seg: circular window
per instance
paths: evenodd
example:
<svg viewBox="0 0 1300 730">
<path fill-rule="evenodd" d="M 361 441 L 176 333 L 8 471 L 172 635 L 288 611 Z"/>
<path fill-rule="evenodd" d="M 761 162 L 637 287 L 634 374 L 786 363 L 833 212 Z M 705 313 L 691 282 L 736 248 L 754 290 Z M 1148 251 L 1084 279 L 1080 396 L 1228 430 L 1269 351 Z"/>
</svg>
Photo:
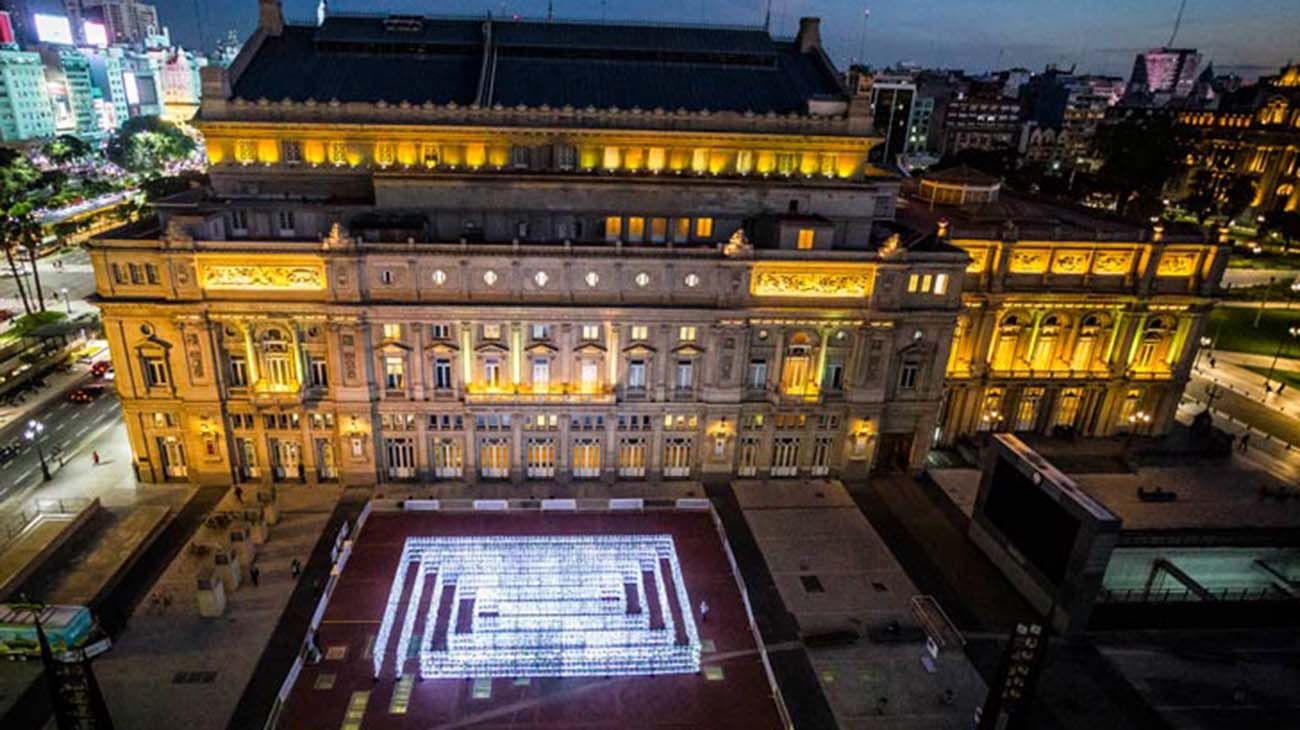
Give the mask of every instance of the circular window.
<svg viewBox="0 0 1300 730">
<path fill-rule="evenodd" d="M 595 271 L 586 272 L 585 281 L 589 287 L 596 287 L 601 279 Z"/>
<path fill-rule="evenodd" d="M 686 275 L 684 282 L 687 287 L 693 288 L 699 285 L 700 281 L 700 277 L 693 273 Z"/>
<path fill-rule="evenodd" d="M 538 287 L 545 287 L 550 277 L 543 271 L 538 271 L 534 276 L 534 281 Z"/>
<path fill-rule="evenodd" d="M 759 331 L 757 336 L 761 340 L 765 340 L 768 338 L 769 334 L 767 330 L 764 329 Z"/>
<path fill-rule="evenodd" d="M 495 271 L 489 270 L 483 274 L 483 281 L 489 286 L 494 286 L 499 277 Z"/>
<path fill-rule="evenodd" d="M 636 285 L 643 288 L 647 286 L 650 282 L 650 275 L 645 272 L 639 272 L 634 278 Z"/>
<path fill-rule="evenodd" d="M 924 336 L 924 332 L 918 329 L 914 331 L 913 335 L 913 339 L 917 341 L 921 340 Z"/>
<path fill-rule="evenodd" d="M 447 280 L 447 274 L 442 269 L 437 269 L 432 272 L 432 280 L 435 285 L 442 286 Z"/>
</svg>

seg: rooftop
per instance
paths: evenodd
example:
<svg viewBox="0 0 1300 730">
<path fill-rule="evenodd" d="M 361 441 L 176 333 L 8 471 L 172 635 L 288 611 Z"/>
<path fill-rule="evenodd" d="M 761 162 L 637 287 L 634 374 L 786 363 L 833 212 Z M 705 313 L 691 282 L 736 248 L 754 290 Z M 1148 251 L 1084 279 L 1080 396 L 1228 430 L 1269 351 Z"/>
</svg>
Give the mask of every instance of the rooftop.
<svg viewBox="0 0 1300 730">
<path fill-rule="evenodd" d="M 322 25 L 287 25 L 280 36 L 267 35 L 233 83 L 233 97 L 248 100 L 434 104 L 438 105 L 528 107 L 710 111 L 807 114 L 812 100 L 847 101 L 832 65 L 818 48 L 804 54 L 793 40 L 773 38 L 762 28 L 612 24 L 518 20 L 331 15 Z"/>
</svg>

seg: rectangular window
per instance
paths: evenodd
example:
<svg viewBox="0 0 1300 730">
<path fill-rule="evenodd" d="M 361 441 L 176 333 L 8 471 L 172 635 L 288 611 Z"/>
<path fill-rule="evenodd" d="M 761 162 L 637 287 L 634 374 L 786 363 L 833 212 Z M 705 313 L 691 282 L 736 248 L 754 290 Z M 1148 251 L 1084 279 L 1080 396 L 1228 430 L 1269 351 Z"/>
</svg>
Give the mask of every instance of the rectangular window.
<svg viewBox="0 0 1300 730">
<path fill-rule="evenodd" d="M 837 391 L 842 390 L 843 372 L 843 365 L 837 362 L 827 363 L 823 386 L 825 390 Z"/>
<path fill-rule="evenodd" d="M 571 170 L 576 167 L 577 159 L 577 149 L 572 145 L 558 145 L 555 149 L 556 166 L 561 170 Z"/>
<path fill-rule="evenodd" d="M 537 358 L 533 360 L 532 369 L 532 382 L 534 391 L 546 391 L 549 387 L 549 366 L 550 362 L 548 358 Z"/>
<path fill-rule="evenodd" d="M 168 381 L 166 365 L 164 359 L 160 357 L 146 357 L 144 363 L 144 373 L 147 386 L 159 386 L 166 385 Z"/>
<path fill-rule="evenodd" d="M 668 224 L 667 218 L 657 217 L 651 219 L 651 241 L 655 243 L 662 243 L 666 241 Z"/>
<path fill-rule="evenodd" d="M 674 222 L 673 240 L 676 242 L 684 242 L 688 240 L 690 235 L 690 218 L 677 218 Z"/>
<path fill-rule="evenodd" d="M 935 275 L 934 282 L 933 293 L 937 295 L 942 295 L 946 294 L 948 283 L 948 275 L 943 273 Z"/>
<path fill-rule="evenodd" d="M 115 263 L 111 263 L 110 266 L 113 282 L 119 285 L 127 283 L 120 264 Z"/>
<path fill-rule="evenodd" d="M 902 365 L 899 376 L 899 387 L 902 389 L 914 389 L 916 386 L 919 367 L 916 363 L 906 363 Z"/>
<path fill-rule="evenodd" d="M 695 222 L 695 237 L 703 239 L 708 239 L 712 237 L 713 233 L 713 219 L 710 217 L 705 217 L 701 218 L 697 218 Z"/>
<path fill-rule="evenodd" d="M 605 238 L 606 242 L 616 242 L 620 240 L 622 235 L 622 218 L 618 216 L 607 216 L 605 220 Z"/>
<path fill-rule="evenodd" d="M 600 326 L 593 324 L 582 325 L 581 333 L 582 339 L 588 341 L 596 341 L 600 339 Z"/>
<path fill-rule="evenodd" d="M 247 386 L 247 365 L 244 357 L 232 357 L 230 360 L 230 385 L 233 387 L 243 387 Z"/>
<path fill-rule="evenodd" d="M 298 141 L 288 140 L 283 140 L 281 143 L 281 154 L 283 162 L 291 164 L 296 164 L 302 162 L 302 149 L 301 145 Z"/>
<path fill-rule="evenodd" d="M 295 215 L 293 211 L 289 210 L 280 210 L 277 215 L 277 222 L 280 236 L 290 236 L 295 235 L 296 231 L 295 222 Z"/>
<path fill-rule="evenodd" d="M 230 214 L 231 226 L 232 233 L 236 235 L 247 235 L 249 231 L 248 214 L 246 210 L 232 210 Z"/>
<path fill-rule="evenodd" d="M 443 390 L 451 389 L 452 385 L 452 365 L 450 359 L 442 358 L 437 358 L 434 364 L 434 384 L 436 389 Z"/>
<path fill-rule="evenodd" d="M 146 281 L 150 284 L 158 284 L 159 282 L 158 271 L 156 265 L 151 263 L 146 263 L 144 266 Z"/>
<path fill-rule="evenodd" d="M 141 270 L 138 264 L 134 263 L 128 263 L 128 269 L 131 283 L 137 285 L 143 283 Z"/>
<path fill-rule="evenodd" d="M 482 337 L 486 340 L 496 340 L 500 338 L 501 334 L 501 329 L 499 324 L 484 324 L 482 327 Z"/>
<path fill-rule="evenodd" d="M 390 390 L 400 390 L 405 387 L 404 376 L 404 358 L 401 356 L 390 356 L 385 358 L 385 380 L 386 388 Z"/>
<path fill-rule="evenodd" d="M 311 378 L 311 382 L 314 387 L 323 388 L 328 386 L 328 373 L 327 362 L 322 359 L 317 359 L 313 358 L 310 362 Z"/>
<path fill-rule="evenodd" d="M 797 250 L 810 250 L 814 248 L 815 232 L 813 229 L 801 229 L 798 231 Z"/>
<path fill-rule="evenodd" d="M 437 339 L 444 340 L 450 338 L 450 326 L 443 324 L 434 324 L 431 329 L 431 334 L 433 339 Z"/>
<path fill-rule="evenodd" d="M 486 358 L 484 361 L 484 379 L 485 383 L 488 387 L 495 388 L 500 386 L 500 360 L 496 358 Z"/>
<path fill-rule="evenodd" d="M 644 239 L 645 225 L 645 218 L 635 216 L 628 218 L 628 231 L 627 240 L 630 242 L 639 242 Z"/>
<path fill-rule="evenodd" d="M 676 387 L 680 390 L 690 390 L 693 386 L 693 361 L 685 360 L 677 362 L 676 370 L 677 376 Z"/>
<path fill-rule="evenodd" d="M 597 361 L 589 359 L 584 359 L 581 363 L 580 373 L 581 381 L 581 385 L 583 392 L 593 392 L 597 389 L 599 378 Z"/>
<path fill-rule="evenodd" d="M 922 292 L 930 292 L 932 289 L 932 275 L 927 273 L 922 276 L 920 288 Z"/>
<path fill-rule="evenodd" d="M 749 378 L 748 385 L 753 388 L 765 388 L 767 379 L 767 361 L 761 360 L 751 360 L 749 370 Z"/>
<path fill-rule="evenodd" d="M 549 328 L 547 325 L 539 324 L 534 324 L 531 329 L 532 333 L 532 339 L 537 340 L 545 340 L 549 339 Z"/>
<path fill-rule="evenodd" d="M 383 338 L 386 340 L 401 340 L 401 325 L 396 323 L 386 323 L 382 325 Z"/>
<path fill-rule="evenodd" d="M 648 339 L 648 327 L 641 325 L 636 325 L 631 327 L 631 341 L 643 342 Z"/>
<path fill-rule="evenodd" d="M 908 280 L 908 284 L 907 291 L 910 293 L 914 293 L 918 291 L 920 278 L 918 274 L 910 274 Z"/>
<path fill-rule="evenodd" d="M 693 326 L 681 326 L 679 329 L 679 340 L 683 342 L 693 342 L 696 337 L 696 328 Z"/>
<path fill-rule="evenodd" d="M 627 386 L 631 389 L 644 389 L 646 386 L 646 365 L 644 361 L 640 360 L 631 360 L 628 365 Z"/>
</svg>

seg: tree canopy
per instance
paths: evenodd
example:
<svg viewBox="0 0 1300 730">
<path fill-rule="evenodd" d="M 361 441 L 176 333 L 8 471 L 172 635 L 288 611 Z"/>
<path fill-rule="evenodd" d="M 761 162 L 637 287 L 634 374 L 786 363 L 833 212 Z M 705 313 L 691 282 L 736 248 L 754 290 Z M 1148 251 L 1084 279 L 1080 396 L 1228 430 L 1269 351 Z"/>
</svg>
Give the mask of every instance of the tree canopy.
<svg viewBox="0 0 1300 730">
<path fill-rule="evenodd" d="M 66 164 L 83 160 L 91 156 L 94 150 L 88 143 L 75 136 L 66 134 L 57 136 L 43 145 L 42 152 L 51 161 L 58 164 Z"/>
<path fill-rule="evenodd" d="M 149 176 L 160 175 L 168 164 L 182 160 L 196 149 L 196 141 L 176 125 L 155 116 L 131 118 L 120 127 L 109 142 L 107 148 L 107 155 L 110 160 L 129 171 Z"/>
<path fill-rule="evenodd" d="M 1097 146 L 1104 160 L 1096 179 L 1101 188 L 1116 195 L 1119 213 L 1127 215 L 1140 216 L 1155 213 L 1162 209 L 1161 200 L 1165 183 L 1175 174 L 1178 162 L 1185 152 L 1185 142 L 1171 118 L 1165 115 L 1126 119 L 1114 124 L 1101 127 L 1097 135 Z"/>
</svg>

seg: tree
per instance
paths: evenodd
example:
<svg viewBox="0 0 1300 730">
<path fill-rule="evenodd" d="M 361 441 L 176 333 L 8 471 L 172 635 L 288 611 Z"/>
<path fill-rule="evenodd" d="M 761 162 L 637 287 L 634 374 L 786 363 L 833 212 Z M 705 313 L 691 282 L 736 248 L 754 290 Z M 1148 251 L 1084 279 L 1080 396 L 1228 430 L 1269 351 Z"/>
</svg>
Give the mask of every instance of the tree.
<svg viewBox="0 0 1300 730">
<path fill-rule="evenodd" d="M 1248 177 L 1238 175 L 1222 190 L 1218 201 L 1217 212 L 1228 220 L 1234 219 L 1248 208 L 1255 198 L 1256 183 Z"/>
<path fill-rule="evenodd" d="M 156 116 L 131 118 L 119 128 L 107 146 L 108 159 L 129 171 L 151 177 L 160 175 L 168 164 L 184 159 L 196 149 L 196 142 L 179 127 Z"/>
<path fill-rule="evenodd" d="M 90 156 L 93 151 L 90 145 L 75 136 L 65 134 L 56 137 L 48 142 L 41 148 L 46 157 L 57 164 L 63 165 L 84 160 Z"/>
<path fill-rule="evenodd" d="M 10 238 L 6 239 L 14 245 L 20 246 L 26 250 L 32 271 L 35 298 L 38 307 L 42 311 L 46 309 L 37 264 L 38 252 L 44 237 L 44 229 L 42 223 L 34 216 L 31 204 L 24 201 L 12 207 L 8 213 Z"/>
<path fill-rule="evenodd" d="M 6 209 L 24 198 L 39 181 L 42 173 L 22 154 L 12 148 L 0 148 L 0 204 Z"/>
<path fill-rule="evenodd" d="M 1178 161 L 1185 155 L 1185 142 L 1169 116 L 1161 115 L 1147 118 L 1132 118 L 1099 128 L 1096 140 L 1103 162 L 1097 178 L 1103 188 L 1117 197 L 1119 213 L 1130 216 L 1150 215 L 1160 211 L 1163 188 L 1176 170 Z"/>
<path fill-rule="evenodd" d="M 13 249 L 18 239 L 18 224 L 7 207 L 0 207 L 0 244 L 13 277 L 26 314 L 31 314 L 32 310 L 23 281 L 13 254 Z"/>
</svg>

